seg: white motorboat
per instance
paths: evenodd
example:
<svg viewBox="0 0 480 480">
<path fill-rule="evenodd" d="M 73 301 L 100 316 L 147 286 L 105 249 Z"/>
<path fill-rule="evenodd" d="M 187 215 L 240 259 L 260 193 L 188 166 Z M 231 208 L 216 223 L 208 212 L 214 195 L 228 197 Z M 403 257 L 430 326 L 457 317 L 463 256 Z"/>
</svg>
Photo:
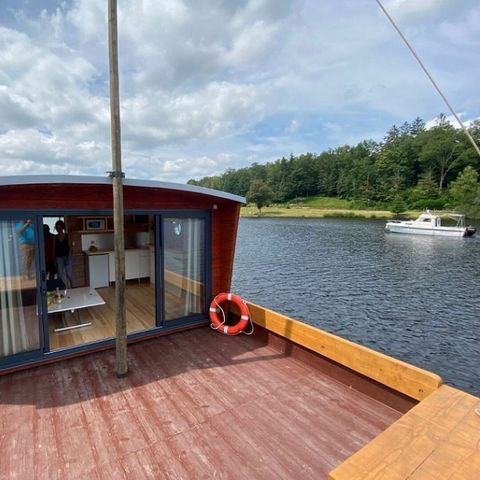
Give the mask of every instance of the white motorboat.
<svg viewBox="0 0 480 480">
<path fill-rule="evenodd" d="M 465 215 L 459 214 L 450 214 L 447 216 L 456 222 L 455 226 L 442 225 L 442 220 L 440 216 L 432 214 L 428 209 L 415 220 L 401 221 L 392 220 L 387 222 L 385 231 L 393 233 L 412 234 L 438 236 L 463 237 L 475 235 L 476 229 L 472 226 L 465 226 Z"/>
</svg>

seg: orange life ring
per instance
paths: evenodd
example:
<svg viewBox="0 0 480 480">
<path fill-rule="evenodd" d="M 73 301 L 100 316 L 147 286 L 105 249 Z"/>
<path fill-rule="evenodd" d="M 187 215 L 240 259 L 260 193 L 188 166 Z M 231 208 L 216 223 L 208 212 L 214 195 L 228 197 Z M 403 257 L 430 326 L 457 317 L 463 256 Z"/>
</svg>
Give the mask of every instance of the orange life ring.
<svg viewBox="0 0 480 480">
<path fill-rule="evenodd" d="M 241 297 L 232 293 L 220 293 L 212 300 L 209 311 L 210 318 L 212 322 L 212 328 L 220 331 L 228 335 L 235 335 L 243 332 L 250 323 L 250 314 L 247 305 Z M 220 304 L 224 303 L 227 301 L 233 302 L 240 310 L 240 319 L 235 325 L 225 325 L 225 321 Z"/>
</svg>

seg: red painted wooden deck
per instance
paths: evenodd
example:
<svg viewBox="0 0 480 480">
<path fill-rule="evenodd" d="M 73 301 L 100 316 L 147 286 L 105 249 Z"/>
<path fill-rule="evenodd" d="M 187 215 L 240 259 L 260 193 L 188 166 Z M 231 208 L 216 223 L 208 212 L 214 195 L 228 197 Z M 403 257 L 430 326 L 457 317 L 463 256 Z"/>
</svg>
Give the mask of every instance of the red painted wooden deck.
<svg viewBox="0 0 480 480">
<path fill-rule="evenodd" d="M 205 327 L 135 344 L 129 347 L 130 372 L 127 378 L 119 379 L 114 374 L 114 351 L 107 351 L 0 377 L 0 479 L 159 479 L 218 478 L 247 479 L 325 478 L 327 473 L 401 416 L 399 412 L 332 378 L 313 366 L 287 355 L 266 344 L 260 337 L 226 337 Z"/>
</svg>

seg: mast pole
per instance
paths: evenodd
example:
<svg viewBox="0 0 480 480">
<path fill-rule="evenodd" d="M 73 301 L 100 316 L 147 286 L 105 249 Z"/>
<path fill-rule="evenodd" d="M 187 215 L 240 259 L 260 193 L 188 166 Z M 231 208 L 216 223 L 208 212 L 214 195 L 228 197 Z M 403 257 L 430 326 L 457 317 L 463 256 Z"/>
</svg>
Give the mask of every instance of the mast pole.
<svg viewBox="0 0 480 480">
<path fill-rule="evenodd" d="M 415 51 L 412 46 L 404 35 L 388 12 L 383 5 L 380 0 L 376 0 L 376 2 L 390 22 L 400 36 L 407 47 L 413 55 L 431 82 L 438 93 L 444 101 L 450 111 L 457 121 L 474 148 L 478 155 L 480 156 L 480 149 L 476 142 L 471 135 L 468 129 L 461 120 L 433 78 Z"/>
<path fill-rule="evenodd" d="M 121 163 L 121 130 L 119 96 L 118 49 L 117 16 L 117 0 L 108 0 L 108 24 L 109 58 L 110 98 L 111 126 L 112 166 L 112 171 L 108 173 L 112 179 L 113 190 L 114 234 L 115 278 L 115 307 L 116 329 L 116 373 L 118 377 L 125 377 L 128 371 L 127 354 L 127 342 L 125 296 L 125 252 L 124 229 L 123 196 L 123 175 Z"/>
</svg>

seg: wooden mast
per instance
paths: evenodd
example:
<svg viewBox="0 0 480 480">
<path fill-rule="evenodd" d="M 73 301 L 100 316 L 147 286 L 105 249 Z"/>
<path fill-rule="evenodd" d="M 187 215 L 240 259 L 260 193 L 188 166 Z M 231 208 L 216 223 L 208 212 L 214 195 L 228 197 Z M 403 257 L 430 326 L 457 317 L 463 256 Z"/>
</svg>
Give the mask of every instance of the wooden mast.
<svg viewBox="0 0 480 480">
<path fill-rule="evenodd" d="M 111 128 L 112 162 L 112 171 L 109 176 L 112 178 L 113 192 L 114 226 L 115 283 L 115 306 L 116 328 L 116 374 L 120 377 L 126 376 L 128 371 L 127 356 L 127 342 L 125 296 L 125 253 L 124 230 L 123 197 L 123 174 L 121 164 L 121 128 L 120 119 L 119 96 L 118 49 L 117 18 L 117 0 L 108 0 L 108 17 L 109 61 Z"/>
</svg>

